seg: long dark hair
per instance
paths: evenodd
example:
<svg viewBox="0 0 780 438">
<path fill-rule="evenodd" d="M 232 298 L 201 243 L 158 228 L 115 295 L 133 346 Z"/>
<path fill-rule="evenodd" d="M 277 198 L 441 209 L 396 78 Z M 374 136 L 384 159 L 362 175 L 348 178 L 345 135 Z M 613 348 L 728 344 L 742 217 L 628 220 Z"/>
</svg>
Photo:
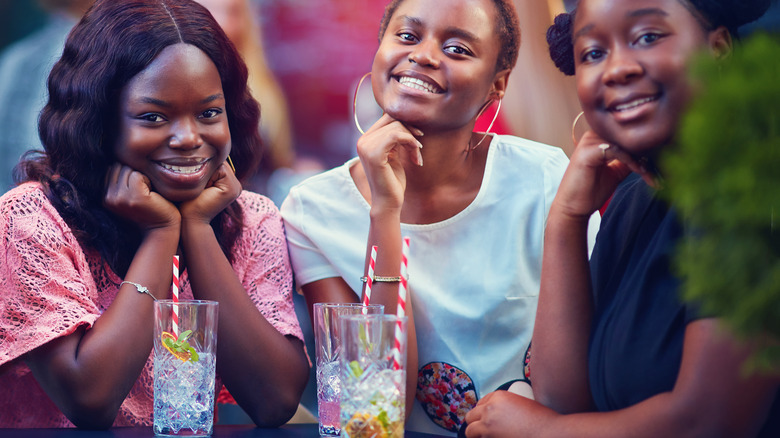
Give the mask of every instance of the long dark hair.
<svg viewBox="0 0 780 438">
<path fill-rule="evenodd" d="M 251 96 L 247 84 L 247 69 L 233 45 L 207 10 L 192 0 L 98 0 L 71 32 L 67 39 L 61 59 L 54 65 L 48 80 L 49 99 L 40 116 L 39 133 L 45 151 L 43 155 L 28 157 L 20 164 L 19 181 L 36 180 L 41 183 L 48 197 L 84 247 L 96 249 L 118 275 L 124 276 L 140 242 L 140 234 L 135 226 L 107 211 L 102 205 L 106 171 L 115 160 L 113 150 L 118 124 L 118 104 L 121 91 L 131 78 L 146 68 L 165 47 L 183 42 L 197 47 L 209 56 L 216 66 L 221 78 L 232 141 L 231 155 L 239 180 L 252 174 L 259 163 L 261 150 L 259 131 L 259 106 Z M 242 211 L 235 201 L 211 222 L 224 253 L 231 259 L 230 248 L 241 233 Z"/>
</svg>

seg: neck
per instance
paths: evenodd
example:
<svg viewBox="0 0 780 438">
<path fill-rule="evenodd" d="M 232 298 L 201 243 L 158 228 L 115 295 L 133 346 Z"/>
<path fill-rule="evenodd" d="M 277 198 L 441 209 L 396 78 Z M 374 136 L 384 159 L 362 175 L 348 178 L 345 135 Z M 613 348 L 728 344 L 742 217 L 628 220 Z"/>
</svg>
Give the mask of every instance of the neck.
<svg viewBox="0 0 780 438">
<path fill-rule="evenodd" d="M 490 139 L 486 139 L 477 148 L 473 148 L 482 137 L 482 134 L 472 134 L 472 132 L 457 131 L 437 134 L 427 134 L 419 139 L 423 145 L 422 152 L 424 166 L 420 167 L 410 163 L 406 167 L 407 184 L 406 195 L 431 191 L 445 185 L 471 187 L 475 182 L 479 184 L 484 166 Z M 478 174 L 480 178 L 474 178 Z"/>
</svg>

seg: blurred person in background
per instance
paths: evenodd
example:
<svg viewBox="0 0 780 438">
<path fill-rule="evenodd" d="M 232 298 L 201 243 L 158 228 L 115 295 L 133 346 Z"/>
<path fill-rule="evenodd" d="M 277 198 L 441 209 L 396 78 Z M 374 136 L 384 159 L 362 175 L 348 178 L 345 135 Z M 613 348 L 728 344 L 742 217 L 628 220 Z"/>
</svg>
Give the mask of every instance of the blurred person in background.
<svg viewBox="0 0 780 438">
<path fill-rule="evenodd" d="M 10 45 L 0 53 L 0 101 L 4 103 L 0 108 L 0 174 L 0 194 L 12 187 L 12 171 L 23 153 L 31 149 L 41 149 L 41 143 L 38 136 L 38 115 L 46 102 L 47 96 L 45 85 L 48 74 L 62 52 L 65 39 L 69 31 L 95 0 L 38 0 L 38 4 L 48 15 L 44 27 L 22 39 Z"/>
<path fill-rule="evenodd" d="M 307 176 L 310 169 L 317 171 L 322 170 L 320 166 L 312 166 L 296 159 L 289 111 L 286 97 L 267 61 L 266 52 L 263 45 L 262 34 L 258 18 L 260 14 L 258 2 L 251 0 L 196 0 L 209 10 L 233 43 L 244 60 L 249 70 L 249 85 L 253 96 L 260 104 L 262 114 L 260 128 L 265 151 L 258 174 L 250 180 L 248 189 L 270 195 L 282 191 L 282 186 L 288 187 L 293 184 L 287 182 L 287 178 L 298 180 L 295 176 L 301 163 Z M 286 187 L 283 192 L 272 198 L 278 205 L 286 194 Z M 282 170 L 272 180 L 268 180 L 278 170 Z"/>
</svg>

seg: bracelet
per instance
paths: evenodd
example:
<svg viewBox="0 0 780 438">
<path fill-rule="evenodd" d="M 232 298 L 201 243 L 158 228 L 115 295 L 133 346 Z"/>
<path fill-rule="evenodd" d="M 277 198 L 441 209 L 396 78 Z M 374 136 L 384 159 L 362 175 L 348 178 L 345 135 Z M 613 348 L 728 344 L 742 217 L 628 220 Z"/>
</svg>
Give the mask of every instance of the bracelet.
<svg viewBox="0 0 780 438">
<path fill-rule="evenodd" d="M 123 281 L 120 283 L 120 287 L 125 284 L 129 284 L 135 287 L 138 293 L 146 294 L 150 296 L 154 301 L 157 301 L 157 298 L 145 287 L 137 283 L 130 281 Z"/>
<path fill-rule="evenodd" d="M 389 276 L 374 276 L 372 280 L 372 282 L 379 282 L 392 283 L 401 282 L 402 278 L 399 276 L 387 277 Z M 364 276 L 359 279 L 365 284 L 368 280 L 368 276 Z"/>
</svg>

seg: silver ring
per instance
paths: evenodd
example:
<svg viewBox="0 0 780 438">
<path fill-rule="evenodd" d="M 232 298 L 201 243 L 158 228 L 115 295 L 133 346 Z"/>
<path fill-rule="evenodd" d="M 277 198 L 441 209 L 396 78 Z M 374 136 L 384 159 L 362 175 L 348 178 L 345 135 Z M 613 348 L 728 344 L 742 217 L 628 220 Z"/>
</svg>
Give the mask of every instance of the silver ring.
<svg viewBox="0 0 780 438">
<path fill-rule="evenodd" d="M 601 143 L 603 144 L 598 145 L 598 147 L 602 152 L 602 154 L 605 161 L 607 158 L 606 154 L 611 145 L 606 143 Z"/>
</svg>

